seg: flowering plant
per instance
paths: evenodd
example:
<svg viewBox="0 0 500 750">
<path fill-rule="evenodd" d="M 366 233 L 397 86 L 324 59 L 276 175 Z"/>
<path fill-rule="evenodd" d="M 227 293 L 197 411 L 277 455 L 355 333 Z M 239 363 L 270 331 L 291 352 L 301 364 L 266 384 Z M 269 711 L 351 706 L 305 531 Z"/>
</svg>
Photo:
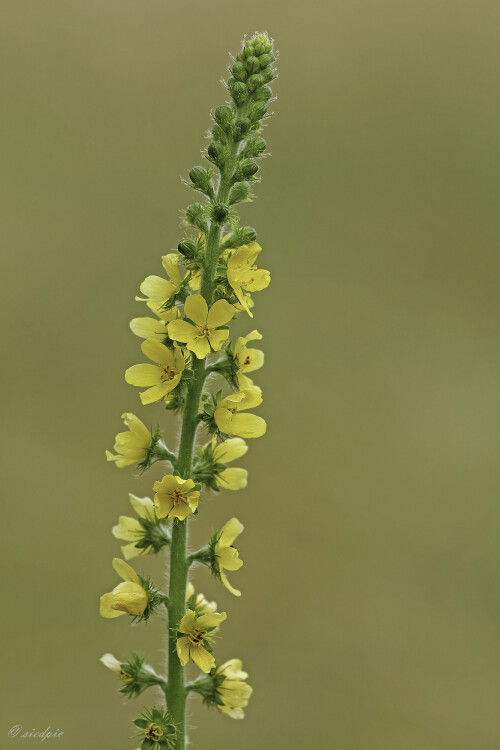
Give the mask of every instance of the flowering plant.
<svg viewBox="0 0 500 750">
<path fill-rule="evenodd" d="M 107 619 L 129 614 L 134 622 L 146 620 L 162 611 L 168 615 L 168 674 L 160 675 L 136 653 L 123 663 L 107 652 L 101 661 L 118 676 L 123 694 L 136 697 L 152 685 L 161 687 L 167 705 L 148 709 L 135 720 L 143 750 L 185 750 L 185 704 L 189 693 L 202 695 L 204 703 L 233 718 L 241 718 L 252 692 L 240 660 L 234 658 L 220 664 L 214 651 L 214 636 L 228 615 L 194 589 L 188 578 L 192 564 L 206 565 L 214 576 L 236 597 L 242 593 L 228 580 L 243 564 L 233 543 L 244 529 L 238 518 L 230 518 L 221 529 L 213 533 L 206 547 L 191 553 L 188 549 L 188 527 L 190 519 L 201 511 L 205 495 L 225 489 L 238 490 L 247 485 L 247 470 L 227 465 L 247 453 L 246 440 L 264 435 L 266 421 L 252 411 L 262 403 L 262 392 L 249 375 L 263 366 L 264 354 L 248 344 L 263 337 L 256 329 L 230 342 L 229 323 L 238 315 L 253 317 L 253 294 L 269 286 L 271 274 L 255 264 L 261 251 L 254 228 L 241 225 L 234 206 L 253 197 L 252 188 L 267 146 L 261 134 L 272 93 L 268 84 L 275 78 L 273 41 L 264 33 L 256 33 L 236 55 L 226 87 L 231 101 L 215 109 L 209 144 L 204 154 L 210 167 L 194 166 L 189 173 L 190 186 L 203 196 L 202 202 L 194 202 L 183 212 L 187 232 L 176 250 L 161 258 L 165 276 L 150 275 L 141 283 L 139 299 L 153 315 L 133 319 L 129 327 L 142 340 L 141 351 L 150 362 L 132 365 L 125 373 L 126 382 L 142 389 L 139 395 L 143 406 L 159 402 L 169 411 L 183 417 L 179 445 L 175 452 L 166 447 L 159 427 L 149 428 L 135 415 L 127 412 L 122 416 L 129 431 L 117 434 L 113 453 L 106 451 L 107 459 L 121 469 L 136 464 L 143 472 L 159 461 L 171 466 L 153 486 L 153 499 L 128 496 L 137 517 L 121 516 L 112 530 L 114 536 L 129 543 L 121 547 L 124 559 L 157 554 L 165 548 L 170 552 L 168 592 L 164 592 L 118 557 L 112 565 L 123 581 L 101 597 L 100 614 Z M 186 682 L 185 669 L 193 662 L 203 673 L 194 681 Z M 196 439 L 199 426 L 207 432 L 210 440 L 197 447 Z M 209 387 L 216 377 L 225 381 L 225 390 L 210 391 Z"/>
</svg>

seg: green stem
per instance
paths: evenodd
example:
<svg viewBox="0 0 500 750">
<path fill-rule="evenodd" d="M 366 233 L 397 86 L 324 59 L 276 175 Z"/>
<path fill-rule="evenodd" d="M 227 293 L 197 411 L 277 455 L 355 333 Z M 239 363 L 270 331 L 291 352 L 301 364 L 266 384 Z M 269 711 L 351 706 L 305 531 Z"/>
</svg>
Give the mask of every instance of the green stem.
<svg viewBox="0 0 500 750">
<path fill-rule="evenodd" d="M 181 665 L 176 650 L 177 628 L 185 612 L 185 598 L 188 570 L 191 562 L 186 558 L 187 544 L 187 521 L 176 520 L 172 529 L 171 546 L 168 613 L 169 617 L 168 646 L 168 685 L 165 692 L 168 710 L 178 730 L 179 735 L 175 750 L 185 750 L 185 712 L 187 693 L 184 681 L 184 669 Z M 186 399 L 176 469 L 182 478 L 189 478 L 192 468 L 192 461 L 197 428 L 199 423 L 198 416 L 200 400 L 207 372 L 204 360 L 199 360 L 193 355 L 193 366 L 194 374 L 189 387 Z M 210 227 L 207 239 L 206 254 L 201 286 L 201 293 L 210 308 L 213 296 L 215 272 L 220 253 L 221 226 L 213 222 Z M 228 197 L 237 156 L 238 144 L 231 145 L 230 152 L 221 173 L 217 196 L 218 202 L 225 202 Z"/>
</svg>

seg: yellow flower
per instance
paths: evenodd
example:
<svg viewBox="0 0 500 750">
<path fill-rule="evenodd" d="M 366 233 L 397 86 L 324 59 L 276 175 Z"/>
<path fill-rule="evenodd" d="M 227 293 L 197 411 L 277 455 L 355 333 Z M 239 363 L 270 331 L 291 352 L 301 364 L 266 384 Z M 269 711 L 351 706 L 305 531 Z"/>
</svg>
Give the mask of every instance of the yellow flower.
<svg viewBox="0 0 500 750">
<path fill-rule="evenodd" d="M 197 509 L 200 492 L 193 489 L 195 485 L 192 479 L 182 479 L 178 476 L 170 475 L 165 475 L 161 481 L 155 482 L 153 488 L 155 492 L 154 500 L 157 510 L 157 514 L 159 518 L 176 518 L 183 520 Z"/>
<path fill-rule="evenodd" d="M 240 719 L 244 718 L 243 708 L 247 706 L 253 691 L 251 687 L 244 681 L 248 676 L 247 672 L 242 671 L 242 662 L 238 659 L 232 659 L 217 668 L 215 675 L 223 675 L 225 679 L 216 689 L 219 696 L 223 704 L 218 703 L 217 707 L 221 712 L 226 714 L 235 719 Z"/>
<path fill-rule="evenodd" d="M 144 405 L 152 403 L 163 398 L 179 384 L 185 367 L 185 359 L 179 346 L 175 345 L 175 355 L 165 345 L 154 339 L 146 339 L 141 346 L 143 353 L 158 365 L 144 364 L 134 365 L 126 370 L 125 379 L 127 383 L 141 387 L 150 386 L 147 390 L 140 393 L 141 400 Z"/>
<path fill-rule="evenodd" d="M 114 672 L 124 681 L 128 681 L 130 678 L 122 669 L 121 663 L 110 653 L 106 653 L 101 657 L 100 661 L 109 669 Z"/>
<path fill-rule="evenodd" d="M 148 597 L 146 592 L 140 582 L 139 577 L 132 567 L 122 560 L 118 558 L 114 558 L 113 563 L 113 567 L 123 581 L 114 588 L 112 592 L 104 594 L 100 600 L 100 615 L 106 618 L 115 618 L 127 613 L 133 615 L 142 615 L 148 605 Z"/>
<path fill-rule="evenodd" d="M 106 451 L 106 457 L 108 461 L 114 461 L 117 467 L 122 468 L 137 463 L 141 463 L 145 458 L 151 446 L 153 438 L 150 432 L 141 420 L 131 413 L 125 413 L 121 416 L 129 430 L 129 432 L 118 433 L 115 438 L 114 450 L 120 455 L 114 455 L 110 451 Z"/>
<path fill-rule="evenodd" d="M 217 444 L 217 438 L 212 438 L 214 439 L 204 447 L 204 451 L 211 444 L 215 464 L 216 463 L 228 464 L 246 454 L 248 447 L 242 438 L 231 438 L 221 443 Z M 238 490 L 246 487 L 248 480 L 248 470 L 236 467 L 224 468 L 220 473 L 216 473 L 216 483 L 219 487 L 230 490 Z"/>
<path fill-rule="evenodd" d="M 255 340 L 261 340 L 262 336 L 256 329 L 246 336 L 238 338 L 235 343 L 234 350 L 234 358 L 238 368 L 237 379 L 240 390 L 251 388 L 256 388 L 251 379 L 244 373 L 252 372 L 262 367 L 264 363 L 264 353 L 260 350 L 247 348 L 247 342 Z"/>
<path fill-rule="evenodd" d="M 160 339 L 162 342 L 168 335 L 167 327 L 168 323 L 179 318 L 179 312 L 177 308 L 173 308 L 168 310 L 163 309 L 161 305 L 154 301 L 148 301 L 147 305 L 157 317 L 157 319 L 150 317 L 142 317 L 131 320 L 129 325 L 133 333 L 139 337 L 146 339 Z"/>
<path fill-rule="evenodd" d="M 209 602 L 202 593 L 195 594 L 195 590 L 192 583 L 188 582 L 186 589 L 186 604 L 187 608 L 193 609 L 197 615 L 216 613 L 217 605 L 214 601 Z"/>
<path fill-rule="evenodd" d="M 235 314 L 235 308 L 225 300 L 218 300 L 209 310 L 206 302 L 202 295 L 197 294 L 188 296 L 184 305 L 184 315 L 192 321 L 194 325 L 185 320 L 174 321 L 168 324 L 168 334 L 172 340 L 186 343 L 186 347 L 193 352 L 200 359 L 204 358 L 212 351 L 219 351 L 230 333 L 227 329 L 218 330 L 219 326 L 227 324 Z"/>
<path fill-rule="evenodd" d="M 213 613 L 197 616 L 193 610 L 188 609 L 183 617 L 179 626 L 179 632 L 186 635 L 177 639 L 176 649 L 182 666 L 186 665 L 190 657 L 202 671 L 208 674 L 215 665 L 215 660 L 211 653 L 204 647 L 209 644 L 210 633 L 222 623 L 227 617 L 226 613 Z"/>
<path fill-rule="evenodd" d="M 224 572 L 224 569 L 232 571 L 237 570 L 243 565 L 243 561 L 239 557 L 238 551 L 233 547 L 233 543 L 237 537 L 242 532 L 244 527 L 237 518 L 232 518 L 222 527 L 219 538 L 214 548 L 214 553 L 221 580 L 226 588 L 232 593 L 237 596 L 242 596 L 240 591 L 231 586 Z"/>
<path fill-rule="evenodd" d="M 255 263 L 256 258 L 262 249 L 255 241 L 249 244 L 241 246 L 232 252 L 228 260 L 227 273 L 228 280 L 244 310 L 253 318 L 253 315 L 248 304 L 248 296 L 244 296 L 244 291 L 249 293 L 261 290 L 267 287 L 270 282 L 270 275 L 269 271 L 263 269 L 259 269 Z"/>
<path fill-rule="evenodd" d="M 165 271 L 170 278 L 168 279 L 153 275 L 146 278 L 140 286 L 140 290 L 145 297 L 136 297 L 136 301 L 150 301 L 155 302 L 160 306 L 170 298 L 176 292 L 180 285 L 181 281 L 180 274 L 177 262 L 178 258 L 178 253 L 171 253 L 162 257 L 162 264 Z"/>
<path fill-rule="evenodd" d="M 222 433 L 232 435 L 236 435 L 246 438 L 255 438 L 263 435 L 266 431 L 266 423 L 262 418 L 252 414 L 238 414 L 240 411 L 255 407 L 262 403 L 262 397 L 258 391 L 252 388 L 239 391 L 228 396 L 220 401 L 215 410 L 214 417 L 217 426 Z"/>
<path fill-rule="evenodd" d="M 153 546 L 149 546 L 144 548 L 136 546 L 136 542 L 144 537 L 145 529 L 138 519 L 126 516 L 119 516 L 119 523 L 112 528 L 112 533 L 115 538 L 131 542 L 129 544 L 121 546 L 121 550 L 125 559 L 128 560 L 138 556 L 154 552 Z M 132 506 L 140 518 L 144 518 L 154 522 L 155 520 L 155 507 L 152 500 L 148 497 L 140 498 L 129 493 L 129 499 Z"/>
</svg>

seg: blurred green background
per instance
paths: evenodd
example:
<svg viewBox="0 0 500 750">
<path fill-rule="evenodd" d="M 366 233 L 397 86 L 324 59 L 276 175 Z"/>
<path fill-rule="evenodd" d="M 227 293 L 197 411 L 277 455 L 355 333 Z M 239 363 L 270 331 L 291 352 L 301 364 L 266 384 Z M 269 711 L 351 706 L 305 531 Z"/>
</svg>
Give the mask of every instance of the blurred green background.
<svg viewBox="0 0 500 750">
<path fill-rule="evenodd" d="M 134 295 L 145 275 L 160 272 L 160 255 L 175 247 L 181 235 L 179 210 L 194 198 L 178 178 L 199 161 L 210 109 L 225 99 L 219 80 L 244 34 L 266 28 L 281 51 L 273 119 L 266 133 L 273 158 L 264 162 L 257 202 L 244 208 L 244 220 L 256 227 L 274 283 L 256 298 L 255 325 L 263 332 L 267 365 L 255 380 L 264 387 L 268 435 L 249 446 L 249 489 L 213 499 L 193 526 L 193 546 L 233 514 L 246 525 L 239 547 L 246 566 L 235 577 L 245 594 L 238 601 L 200 570 L 195 583 L 230 614 L 216 650 L 221 660 L 240 655 L 256 691 L 243 724 L 205 710 L 195 698 L 190 707 L 190 736 L 195 748 L 334 748 L 356 750 L 498 750 L 500 739 L 498 388 L 499 261 L 497 235 L 500 110 L 498 96 L 500 5 L 494 0 L 343 0 L 330 3 L 131 0 L 6 0 L 0 9 L 3 367 L 3 566 L 2 747 L 10 747 L 9 727 L 64 730 L 51 744 L 70 750 L 133 750 L 132 725 L 136 704 L 124 704 L 113 676 L 97 660 L 107 650 L 123 658 L 133 647 L 148 653 L 158 668 L 164 660 L 163 623 L 129 628 L 128 618 L 108 622 L 98 617 L 98 597 L 118 582 L 109 562 L 120 550 L 109 529 L 127 508 L 127 491 L 148 495 L 159 468 L 139 480 L 105 463 L 104 453 L 121 427 L 120 414 L 131 409 L 147 421 L 161 420 L 171 441 L 178 428 L 159 406 L 141 408 L 136 389 L 124 384 L 123 371 L 142 358 L 127 321 L 140 313 Z M 159 576 L 158 561 L 145 560 L 142 569 Z"/>
</svg>

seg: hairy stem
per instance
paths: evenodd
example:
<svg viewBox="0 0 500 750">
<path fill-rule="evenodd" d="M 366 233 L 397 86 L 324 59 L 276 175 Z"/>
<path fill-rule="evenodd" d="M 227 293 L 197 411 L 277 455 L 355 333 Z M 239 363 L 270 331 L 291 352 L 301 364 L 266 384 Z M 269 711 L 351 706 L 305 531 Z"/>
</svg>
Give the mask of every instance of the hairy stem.
<svg viewBox="0 0 500 750">
<path fill-rule="evenodd" d="M 184 681 L 184 669 L 181 665 L 176 650 L 177 628 L 185 612 L 185 597 L 188 571 L 190 563 L 187 558 L 187 534 L 188 518 L 183 522 L 176 520 L 172 530 L 171 546 L 168 613 L 169 617 L 168 672 L 168 686 L 166 690 L 167 707 L 178 729 L 178 738 L 175 750 L 185 750 L 185 712 L 187 693 Z M 193 356 L 193 366 L 194 374 L 188 390 L 183 418 L 180 442 L 176 468 L 182 478 L 190 478 L 194 447 L 198 422 L 198 415 L 200 400 L 207 373 L 204 360 L 199 360 Z M 202 276 L 201 293 L 210 308 L 213 296 L 215 273 L 220 252 L 221 226 L 213 221 L 210 227 L 207 239 L 205 262 Z M 228 198 L 239 144 L 234 143 L 222 170 L 216 197 L 217 201 L 224 202 Z"/>
</svg>

